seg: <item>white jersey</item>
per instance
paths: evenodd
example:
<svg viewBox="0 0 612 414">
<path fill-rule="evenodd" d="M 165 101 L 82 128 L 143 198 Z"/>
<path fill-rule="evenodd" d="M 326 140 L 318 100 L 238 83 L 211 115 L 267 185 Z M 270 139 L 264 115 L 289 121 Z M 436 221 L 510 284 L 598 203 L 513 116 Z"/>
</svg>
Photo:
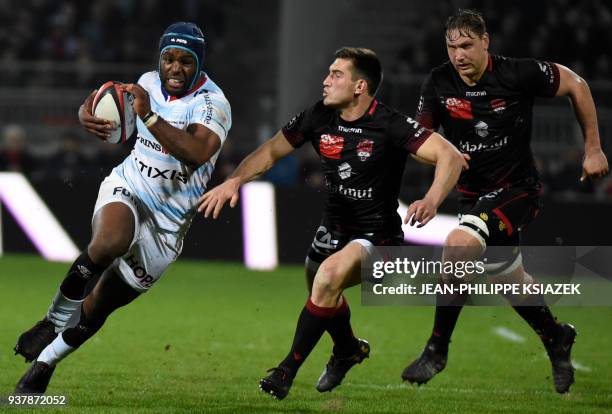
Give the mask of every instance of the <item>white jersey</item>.
<svg viewBox="0 0 612 414">
<path fill-rule="evenodd" d="M 167 151 L 138 118 L 137 123 L 137 141 L 131 154 L 114 170 L 129 186 L 133 194 L 145 205 L 152 216 L 158 231 L 173 233 L 180 245 L 195 213 L 198 199 L 205 191 L 221 148 L 203 165 L 195 169 L 178 160 Z M 222 147 L 231 126 L 231 109 L 228 101 L 219 87 L 207 76 L 196 86 L 194 91 L 180 98 L 168 96 L 162 88 L 158 72 L 154 71 L 143 74 L 138 82 L 150 95 L 151 109 L 171 125 L 179 129 L 185 130 L 189 124 L 199 123 L 210 129 L 220 138 Z"/>
</svg>

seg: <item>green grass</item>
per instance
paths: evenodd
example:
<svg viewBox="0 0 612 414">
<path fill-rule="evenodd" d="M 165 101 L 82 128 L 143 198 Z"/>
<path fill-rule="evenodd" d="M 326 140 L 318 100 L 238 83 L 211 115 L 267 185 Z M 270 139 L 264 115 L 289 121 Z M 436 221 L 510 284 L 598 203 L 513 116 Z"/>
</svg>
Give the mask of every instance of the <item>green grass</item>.
<svg viewBox="0 0 612 414">
<path fill-rule="evenodd" d="M 574 322 L 580 334 L 572 356 L 591 371 L 576 371 L 577 382 L 568 396 L 554 393 L 550 377 L 550 366 L 539 340 L 510 308 L 468 308 L 463 311 L 454 337 L 447 369 L 428 384 L 419 388 L 401 384 L 399 375 L 406 364 L 419 354 L 431 328 L 433 307 L 361 307 L 358 288 L 349 290 L 355 331 L 372 344 L 371 358 L 351 371 L 342 386 L 330 393 L 318 394 L 314 385 L 330 353 L 331 344 L 327 336 L 322 340 L 300 371 L 289 396 L 280 402 L 260 393 L 256 384 L 266 369 L 276 365 L 288 351 L 298 315 L 306 298 L 301 267 L 284 267 L 272 273 L 249 272 L 237 264 L 178 261 L 151 291 L 112 315 L 99 333 L 58 366 L 48 390 L 49 395 L 68 395 L 69 407 L 61 409 L 45 409 L 46 412 L 127 412 L 314 413 L 443 413 L 460 412 L 481 413 L 504 412 L 539 413 L 599 413 L 612 410 L 612 308 L 554 308 L 560 319 Z M 8 395 L 28 366 L 11 352 L 18 335 L 42 316 L 67 267 L 27 256 L 6 256 L 0 260 L 0 395 Z M 513 343 L 493 334 L 492 328 L 503 325 L 528 339 L 525 343 Z M 0 410 L 27 413 L 0 406 Z"/>
</svg>

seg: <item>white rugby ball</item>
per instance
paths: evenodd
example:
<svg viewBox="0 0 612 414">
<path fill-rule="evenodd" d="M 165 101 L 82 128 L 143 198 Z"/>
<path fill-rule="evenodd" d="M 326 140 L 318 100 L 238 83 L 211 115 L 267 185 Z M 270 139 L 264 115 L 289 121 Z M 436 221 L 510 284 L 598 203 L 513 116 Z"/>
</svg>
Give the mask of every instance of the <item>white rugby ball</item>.
<svg viewBox="0 0 612 414">
<path fill-rule="evenodd" d="M 94 116 L 103 119 L 115 122 L 117 128 L 109 131 L 111 135 L 105 142 L 116 144 L 126 142 L 132 135 L 136 127 L 136 114 L 133 107 L 134 96 L 129 93 L 121 90 L 122 82 L 108 81 L 99 88 L 94 98 L 92 110 Z"/>
</svg>

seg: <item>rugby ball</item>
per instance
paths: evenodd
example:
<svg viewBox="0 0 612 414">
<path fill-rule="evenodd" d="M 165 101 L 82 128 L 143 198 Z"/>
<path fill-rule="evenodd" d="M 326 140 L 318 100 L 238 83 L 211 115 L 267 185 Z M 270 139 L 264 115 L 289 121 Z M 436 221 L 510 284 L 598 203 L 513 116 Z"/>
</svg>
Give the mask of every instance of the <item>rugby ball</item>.
<svg viewBox="0 0 612 414">
<path fill-rule="evenodd" d="M 99 88 L 94 98 L 92 110 L 94 116 L 103 119 L 115 122 L 118 127 L 114 130 L 109 130 L 111 135 L 105 142 L 116 144 L 125 142 L 131 137 L 136 127 L 136 114 L 133 107 L 134 96 L 129 93 L 121 90 L 122 82 L 108 81 Z"/>
</svg>

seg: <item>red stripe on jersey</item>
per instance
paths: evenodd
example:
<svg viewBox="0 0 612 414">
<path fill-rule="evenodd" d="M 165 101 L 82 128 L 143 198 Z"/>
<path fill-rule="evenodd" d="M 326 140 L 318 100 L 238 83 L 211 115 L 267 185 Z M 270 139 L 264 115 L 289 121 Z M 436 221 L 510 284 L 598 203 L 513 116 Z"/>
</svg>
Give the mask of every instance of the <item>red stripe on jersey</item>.
<svg viewBox="0 0 612 414">
<path fill-rule="evenodd" d="M 371 107 L 368 112 L 368 115 L 373 115 L 377 106 L 378 102 L 377 100 L 374 100 L 371 106 Z"/>
<path fill-rule="evenodd" d="M 487 66 L 487 71 L 492 72 L 493 70 L 493 61 L 491 56 L 489 54 Z"/>
<path fill-rule="evenodd" d="M 172 102 L 173 101 L 181 98 L 190 94 L 194 92 L 202 86 L 207 80 L 207 78 L 205 74 L 200 81 L 190 90 L 184 94 L 179 96 L 169 96 L 168 98 L 168 102 Z"/>
<path fill-rule="evenodd" d="M 505 225 L 508 237 L 509 235 L 510 237 L 513 232 L 513 228 L 511 223 L 507 217 L 499 208 L 496 208 L 492 210 L 502 221 Z"/>
</svg>

